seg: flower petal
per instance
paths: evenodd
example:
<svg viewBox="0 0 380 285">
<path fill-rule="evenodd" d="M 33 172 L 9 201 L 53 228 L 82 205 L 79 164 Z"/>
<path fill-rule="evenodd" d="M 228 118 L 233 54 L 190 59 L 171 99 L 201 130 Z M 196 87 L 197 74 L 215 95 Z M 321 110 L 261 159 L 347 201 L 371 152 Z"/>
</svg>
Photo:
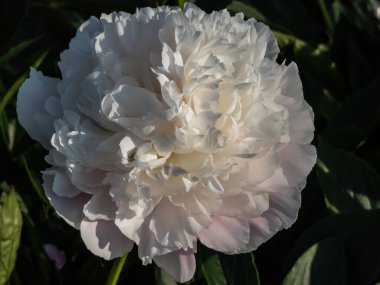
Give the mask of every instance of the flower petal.
<svg viewBox="0 0 380 285">
<path fill-rule="evenodd" d="M 85 219 L 80 223 L 80 228 L 81 236 L 87 248 L 96 255 L 108 260 L 120 257 L 131 250 L 133 246 L 133 241 L 124 236 L 115 225 L 113 221 L 106 221 L 102 220 L 92 221 Z"/>
<path fill-rule="evenodd" d="M 209 223 L 207 216 L 200 214 L 193 214 L 186 211 L 181 207 L 178 207 L 172 204 L 168 199 L 164 198 L 160 202 L 156 207 L 150 221 L 149 226 L 150 229 L 157 239 L 161 244 L 171 248 L 193 248 L 196 233 L 206 227 Z"/>
<path fill-rule="evenodd" d="M 19 122 L 27 131 L 30 136 L 42 144 L 47 149 L 51 148 L 50 140 L 54 130 L 53 122 L 61 115 L 62 111 L 58 101 L 58 96 L 57 87 L 58 79 L 45 76 L 40 72 L 38 72 L 33 68 L 30 69 L 30 78 L 27 79 L 20 88 L 17 97 L 17 113 Z M 50 104 L 49 108 L 51 111 L 55 110 L 54 114 L 49 113 L 44 104 Z"/>
<path fill-rule="evenodd" d="M 83 210 L 86 217 L 90 220 L 114 220 L 116 211 L 117 210 L 116 206 L 111 197 L 108 191 L 99 191 L 93 195 L 91 199 L 86 203 Z"/>
<path fill-rule="evenodd" d="M 241 249 L 245 247 L 249 240 L 249 235 L 250 231 L 248 221 L 247 219 L 240 219 L 221 216 L 213 216 L 211 225 L 207 228 L 198 233 L 198 237 L 201 242 L 206 246 L 215 250 L 223 252 L 228 254 L 232 254 L 239 253 Z"/>
<path fill-rule="evenodd" d="M 53 185 L 53 178 L 50 172 L 45 172 L 43 175 L 43 181 L 44 181 L 43 185 L 45 193 L 51 204 L 55 209 L 60 216 L 70 225 L 78 229 L 81 221 L 84 216 L 83 211 L 84 206 L 88 201 L 91 197 L 89 194 L 82 193 L 72 198 L 62 197 L 58 196 L 52 191 Z"/>
<path fill-rule="evenodd" d="M 60 171 L 56 171 L 54 176 L 54 180 L 52 190 L 58 196 L 71 198 L 76 196 L 82 192 L 72 184 L 68 176 L 64 173 Z"/>
<path fill-rule="evenodd" d="M 189 281 L 193 276 L 195 272 L 196 266 L 196 262 L 195 257 L 192 251 L 177 250 L 179 251 L 172 252 L 165 255 L 155 256 L 153 259 L 157 265 L 165 270 L 174 277 L 176 281 L 181 283 Z"/>
<path fill-rule="evenodd" d="M 315 147 L 311 145 L 295 144 L 289 144 L 282 152 L 281 163 L 284 174 L 287 178 L 290 185 L 294 186 L 298 185 L 304 181 L 312 169 L 316 161 L 317 156 Z"/>
</svg>

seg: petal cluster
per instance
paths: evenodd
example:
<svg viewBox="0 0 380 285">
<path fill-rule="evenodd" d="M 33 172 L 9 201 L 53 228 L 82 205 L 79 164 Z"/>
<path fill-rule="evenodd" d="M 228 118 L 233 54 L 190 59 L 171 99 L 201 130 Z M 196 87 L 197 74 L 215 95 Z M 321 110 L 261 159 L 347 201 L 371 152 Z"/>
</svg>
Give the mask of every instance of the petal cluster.
<svg viewBox="0 0 380 285">
<path fill-rule="evenodd" d="M 252 251 L 280 230 L 291 226 L 297 217 L 302 189 L 316 159 L 315 148 L 310 144 L 314 131 L 312 110 L 303 98 L 302 86 L 295 63 L 279 65 L 275 60 L 279 52 L 276 40 L 267 26 L 252 19 L 245 21 L 242 14 L 232 16 L 226 11 L 207 13 L 188 3 L 183 10 L 174 7 L 144 8 L 132 15 L 122 12 L 91 18 L 81 26 L 67 49 L 61 55 L 60 67 L 62 79 L 50 78 L 33 69 L 18 93 L 17 111 L 19 120 L 30 136 L 41 143 L 49 152 L 45 160 L 52 166 L 43 173 L 45 192 L 57 213 L 71 225 L 80 230 L 83 241 L 93 253 L 107 259 L 118 257 L 131 250 L 134 244 L 138 245 L 138 254 L 144 264 L 154 262 L 182 282 L 192 279 L 195 269 L 195 254 L 198 240 L 209 248 L 229 254 Z"/>
</svg>

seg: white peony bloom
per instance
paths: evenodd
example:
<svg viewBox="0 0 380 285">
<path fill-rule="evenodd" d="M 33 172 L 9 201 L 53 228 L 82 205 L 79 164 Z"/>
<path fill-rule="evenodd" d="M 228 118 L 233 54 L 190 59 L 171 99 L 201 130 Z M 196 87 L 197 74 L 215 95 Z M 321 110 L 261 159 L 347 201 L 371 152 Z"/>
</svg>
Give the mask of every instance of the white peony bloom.
<svg viewBox="0 0 380 285">
<path fill-rule="evenodd" d="M 144 8 L 132 15 L 123 12 L 91 18 L 81 26 L 67 49 L 61 55 L 60 67 L 62 79 L 46 77 L 33 69 L 18 93 L 17 109 L 19 121 L 32 137 L 41 143 L 49 152 L 46 161 L 53 166 L 43 173 L 45 192 L 57 213 L 71 225 L 80 230 L 82 239 L 91 252 L 106 259 L 116 258 L 131 250 L 134 243 L 138 246 L 138 253 L 144 264 L 154 262 L 182 282 L 192 279 L 195 269 L 195 254 L 198 240 L 209 248 L 228 254 L 251 252 L 281 229 L 290 227 L 296 219 L 306 178 L 316 161 L 316 150 L 310 143 L 314 134 L 313 111 L 304 100 L 296 63 L 278 65 L 275 61 L 279 51 L 275 38 L 267 26 L 252 19 L 245 21 L 241 13 L 232 17 L 226 10 L 207 14 L 195 6 L 187 4 L 183 11 L 176 7 Z"/>
</svg>

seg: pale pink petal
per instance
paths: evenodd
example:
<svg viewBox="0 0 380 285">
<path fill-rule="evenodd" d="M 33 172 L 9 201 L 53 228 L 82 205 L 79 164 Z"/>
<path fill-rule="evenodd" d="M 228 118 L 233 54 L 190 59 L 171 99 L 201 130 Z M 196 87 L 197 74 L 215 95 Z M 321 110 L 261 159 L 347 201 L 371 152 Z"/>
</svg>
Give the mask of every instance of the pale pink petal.
<svg viewBox="0 0 380 285">
<path fill-rule="evenodd" d="M 258 157 L 253 158 L 248 162 L 249 172 L 248 182 L 248 186 L 254 186 L 263 181 L 271 177 L 279 166 L 280 160 L 279 155 L 275 153 L 268 153 L 268 154 Z M 245 185 L 243 184 L 244 189 Z"/>
<path fill-rule="evenodd" d="M 310 106 L 305 102 L 306 101 L 296 104 L 292 104 L 293 108 L 288 112 L 290 113 L 289 118 L 290 138 L 291 136 L 292 143 L 301 144 L 308 144 L 312 141 L 314 134 L 314 115 Z"/>
<path fill-rule="evenodd" d="M 270 207 L 268 211 L 270 213 L 272 213 L 281 220 L 282 224 L 281 228 L 289 228 L 296 220 L 298 216 L 298 212 L 301 205 L 301 194 L 299 190 L 294 187 L 286 191 L 285 189 L 281 192 L 275 192 L 269 194 L 270 203 Z"/>
<path fill-rule="evenodd" d="M 282 224 L 280 219 L 272 213 L 268 211 L 261 216 L 254 218 L 249 221 L 250 231 L 250 239 L 245 248 L 242 252 L 248 252 L 257 249 L 260 245 L 268 240 L 281 229 Z"/>
<path fill-rule="evenodd" d="M 297 65 L 293 62 L 288 65 L 289 66 L 284 66 L 284 72 L 281 79 L 279 86 L 281 89 L 281 94 L 285 96 L 293 97 L 297 100 L 303 100 L 302 82 L 301 82 L 299 74 Z"/>
<path fill-rule="evenodd" d="M 250 231 L 250 239 L 246 246 L 242 252 L 246 252 L 254 250 L 269 239 L 281 229 L 288 228 L 294 223 L 298 216 L 298 212 L 301 201 L 301 194 L 297 189 L 293 189 L 290 193 L 283 194 L 275 193 L 270 193 L 270 209 L 260 217 L 253 218 L 249 221 Z"/>
<path fill-rule="evenodd" d="M 201 242 L 208 247 L 213 249 L 219 251 L 229 254 L 239 253 L 244 246 L 248 243 L 250 235 L 250 231 L 248 221 L 247 219 L 241 219 L 219 216 L 213 216 L 211 225 L 207 228 L 198 233 L 198 237 Z"/>
<path fill-rule="evenodd" d="M 316 150 L 314 146 L 310 145 L 290 144 L 282 151 L 281 164 L 283 172 L 291 186 L 296 186 L 303 182 L 312 169 L 316 161 Z"/>
<path fill-rule="evenodd" d="M 87 248 L 93 253 L 107 260 L 117 258 L 115 257 L 120 257 L 131 250 L 134 243 L 120 232 L 118 228 L 115 225 L 113 221 L 108 221 L 102 220 L 92 221 L 85 219 L 83 219 L 80 225 L 81 236 Z"/>
<path fill-rule="evenodd" d="M 218 209 L 214 211 L 214 215 L 233 217 L 239 218 L 240 217 L 248 218 L 251 217 L 258 216 L 264 212 L 269 208 L 269 203 L 268 194 L 257 194 L 247 191 L 245 192 L 240 192 L 239 194 L 228 197 L 222 198 L 222 206 Z"/>
<path fill-rule="evenodd" d="M 314 114 L 310 106 L 304 100 L 300 101 L 288 96 L 281 96 L 274 98 L 275 102 L 286 107 L 288 109 L 289 117 L 289 133 L 292 143 L 301 144 L 307 144 L 311 142 L 313 138 L 314 134 Z"/>
<path fill-rule="evenodd" d="M 179 251 L 172 252 L 165 255 L 155 256 L 153 259 L 157 265 L 165 270 L 174 277 L 176 281 L 181 283 L 189 281 L 194 275 L 196 267 L 196 262 L 195 257 L 192 251 L 177 250 Z"/>
</svg>

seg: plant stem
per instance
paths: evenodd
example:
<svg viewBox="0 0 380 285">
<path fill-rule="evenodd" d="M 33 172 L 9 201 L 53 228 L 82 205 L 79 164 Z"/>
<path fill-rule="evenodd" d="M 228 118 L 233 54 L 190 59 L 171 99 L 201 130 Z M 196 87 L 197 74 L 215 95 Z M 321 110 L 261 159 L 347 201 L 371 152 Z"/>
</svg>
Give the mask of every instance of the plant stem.
<svg viewBox="0 0 380 285">
<path fill-rule="evenodd" d="M 322 15 L 326 24 L 328 32 L 328 34 L 330 41 L 332 40 L 332 36 L 334 28 L 333 23 L 332 21 L 325 2 L 324 0 L 319 0 L 318 3 L 322 13 Z"/>
<path fill-rule="evenodd" d="M 128 252 L 121 257 L 117 259 L 114 261 L 109 275 L 107 281 L 106 285 L 116 285 L 118 280 L 124 264 L 128 255 Z"/>
</svg>

